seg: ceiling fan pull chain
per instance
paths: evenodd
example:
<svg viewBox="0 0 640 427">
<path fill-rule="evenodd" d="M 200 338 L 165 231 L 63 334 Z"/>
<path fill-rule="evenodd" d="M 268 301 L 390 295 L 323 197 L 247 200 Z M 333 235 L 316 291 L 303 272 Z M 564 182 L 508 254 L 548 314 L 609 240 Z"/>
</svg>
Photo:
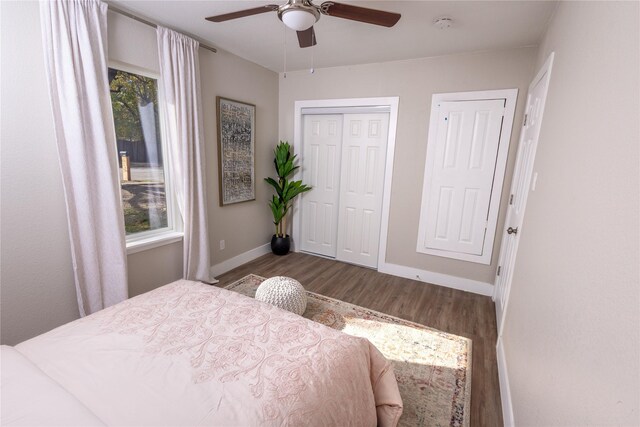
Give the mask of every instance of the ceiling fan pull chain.
<svg viewBox="0 0 640 427">
<path fill-rule="evenodd" d="M 315 46 L 315 33 L 312 33 L 312 45 L 310 49 L 311 51 L 311 59 L 310 74 L 314 74 L 315 70 L 314 66 Z"/>
<path fill-rule="evenodd" d="M 286 79 L 287 75 L 286 76 L 287 66 L 287 52 L 286 33 L 286 25 L 283 30 L 284 38 L 284 44 L 283 42 L 284 48 L 284 63 L 283 70 L 284 68 L 283 74 L 285 75 L 282 77 Z"/>
</svg>

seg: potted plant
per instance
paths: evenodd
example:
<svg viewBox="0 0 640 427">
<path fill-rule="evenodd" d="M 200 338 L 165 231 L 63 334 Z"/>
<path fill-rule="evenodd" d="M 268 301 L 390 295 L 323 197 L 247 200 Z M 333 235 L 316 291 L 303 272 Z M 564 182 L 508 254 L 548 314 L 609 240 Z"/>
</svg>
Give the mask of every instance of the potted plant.
<svg viewBox="0 0 640 427">
<path fill-rule="evenodd" d="M 290 246 L 290 237 L 286 232 L 286 217 L 294 198 L 301 193 L 311 190 L 311 187 L 303 184 L 301 180 L 295 181 L 289 181 L 288 179 L 299 166 L 295 166 L 296 155 L 291 155 L 289 143 L 281 140 L 274 151 L 274 163 L 277 175 L 277 179 L 270 178 L 265 178 L 265 181 L 275 188 L 276 194 L 272 196 L 272 200 L 269 203 L 273 216 L 276 231 L 272 238 L 271 243 L 272 252 L 277 255 L 285 255 L 289 252 Z"/>
</svg>

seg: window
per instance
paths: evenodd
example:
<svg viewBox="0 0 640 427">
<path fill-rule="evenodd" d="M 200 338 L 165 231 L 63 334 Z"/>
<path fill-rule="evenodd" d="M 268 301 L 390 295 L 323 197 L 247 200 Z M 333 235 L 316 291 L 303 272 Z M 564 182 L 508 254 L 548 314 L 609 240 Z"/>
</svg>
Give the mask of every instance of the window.
<svg viewBox="0 0 640 427">
<path fill-rule="evenodd" d="M 157 79 L 113 68 L 109 68 L 109 80 L 118 154 L 119 174 L 127 244 L 155 237 L 174 231 L 173 220 L 172 198 L 168 190 L 168 183 L 164 159 L 165 159 L 159 121 Z"/>
</svg>

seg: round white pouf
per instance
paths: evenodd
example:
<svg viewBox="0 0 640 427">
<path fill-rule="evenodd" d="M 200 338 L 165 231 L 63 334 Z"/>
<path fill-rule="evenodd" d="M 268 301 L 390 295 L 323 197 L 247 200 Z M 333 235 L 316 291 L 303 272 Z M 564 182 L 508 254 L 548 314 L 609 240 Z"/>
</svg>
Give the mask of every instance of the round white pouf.
<svg viewBox="0 0 640 427">
<path fill-rule="evenodd" d="M 307 298 L 306 293 L 302 285 L 297 281 L 291 278 L 282 276 L 276 276 L 263 281 L 256 290 L 255 299 L 272 304 L 282 309 L 301 315 L 304 313 L 307 303 Z"/>
</svg>

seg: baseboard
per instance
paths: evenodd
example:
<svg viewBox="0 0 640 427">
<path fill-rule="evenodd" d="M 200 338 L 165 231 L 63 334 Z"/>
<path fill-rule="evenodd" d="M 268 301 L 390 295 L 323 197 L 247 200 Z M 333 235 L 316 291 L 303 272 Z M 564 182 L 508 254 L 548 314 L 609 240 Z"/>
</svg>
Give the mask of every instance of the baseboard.
<svg viewBox="0 0 640 427">
<path fill-rule="evenodd" d="M 498 341 L 496 346 L 496 350 L 498 369 L 500 391 L 503 417 L 503 425 L 506 427 L 511 427 L 515 426 L 512 404 L 509 382 L 508 379 L 507 366 L 502 339 L 498 337 Z"/>
<path fill-rule="evenodd" d="M 257 258 L 270 252 L 271 252 L 270 243 L 258 247 L 233 257 L 220 263 L 211 266 L 210 271 L 212 276 L 216 277 Z"/>
<path fill-rule="evenodd" d="M 390 263 L 385 263 L 379 266 L 378 271 L 384 273 L 415 280 L 419 280 L 424 282 L 487 296 L 493 296 L 494 287 L 489 283 L 438 273 Z M 216 277 L 272 251 L 269 243 L 250 250 L 217 264 L 211 266 L 210 271 L 211 275 Z"/>
<path fill-rule="evenodd" d="M 494 286 L 488 283 L 434 272 L 427 271 L 401 265 L 388 263 L 382 263 L 378 268 L 379 272 L 410 279 L 422 281 L 428 283 L 460 290 L 491 297 L 494 291 Z"/>
</svg>

